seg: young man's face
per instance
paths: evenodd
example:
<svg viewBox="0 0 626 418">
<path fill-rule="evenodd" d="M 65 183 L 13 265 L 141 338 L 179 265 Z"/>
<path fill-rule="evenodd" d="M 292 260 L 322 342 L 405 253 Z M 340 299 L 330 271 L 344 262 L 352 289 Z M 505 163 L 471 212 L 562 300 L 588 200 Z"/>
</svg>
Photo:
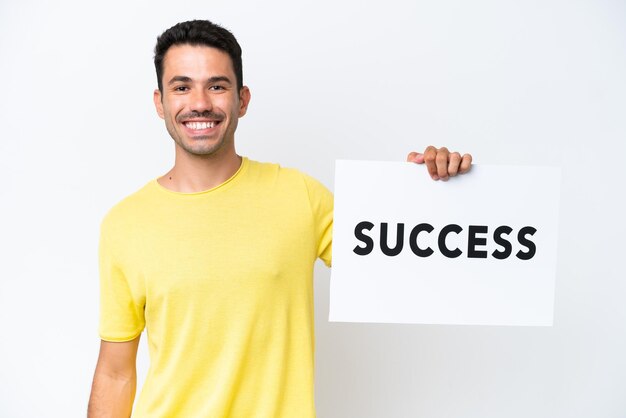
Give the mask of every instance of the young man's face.
<svg viewBox="0 0 626 418">
<path fill-rule="evenodd" d="M 154 100 L 158 115 L 165 120 L 167 130 L 179 148 L 190 154 L 220 156 L 234 153 L 234 135 L 239 118 L 245 114 L 250 97 L 249 89 L 244 86 L 239 93 L 231 59 L 227 53 L 217 49 L 205 46 L 177 45 L 169 48 L 165 55 L 163 63 L 162 93 L 157 89 L 154 93 Z"/>
</svg>

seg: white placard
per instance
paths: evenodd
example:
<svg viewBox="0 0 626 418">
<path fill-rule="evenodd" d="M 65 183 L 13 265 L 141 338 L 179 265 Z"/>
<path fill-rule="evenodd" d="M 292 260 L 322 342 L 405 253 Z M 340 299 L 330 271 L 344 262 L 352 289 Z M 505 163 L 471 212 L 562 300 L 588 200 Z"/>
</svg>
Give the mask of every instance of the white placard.
<svg viewBox="0 0 626 418">
<path fill-rule="evenodd" d="M 474 165 L 469 173 L 446 182 L 431 180 L 424 166 L 412 163 L 349 161 L 336 162 L 333 255 L 330 289 L 330 321 L 359 322 L 552 326 L 553 320 L 560 172 L 560 168 Z"/>
</svg>

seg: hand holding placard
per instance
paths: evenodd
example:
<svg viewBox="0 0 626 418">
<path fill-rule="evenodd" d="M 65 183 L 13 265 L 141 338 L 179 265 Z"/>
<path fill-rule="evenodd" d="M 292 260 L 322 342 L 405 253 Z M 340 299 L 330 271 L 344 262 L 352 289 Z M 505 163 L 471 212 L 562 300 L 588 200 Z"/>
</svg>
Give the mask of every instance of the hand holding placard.
<svg viewBox="0 0 626 418">
<path fill-rule="evenodd" d="M 433 146 L 428 146 L 423 153 L 413 152 L 409 153 L 407 157 L 407 162 L 413 162 L 419 164 L 425 164 L 429 174 L 433 180 L 440 180 L 447 181 L 449 177 L 454 177 L 458 174 L 465 174 L 471 169 L 472 156 L 469 154 L 462 155 L 458 152 L 451 152 L 445 147 L 437 148 Z"/>
</svg>

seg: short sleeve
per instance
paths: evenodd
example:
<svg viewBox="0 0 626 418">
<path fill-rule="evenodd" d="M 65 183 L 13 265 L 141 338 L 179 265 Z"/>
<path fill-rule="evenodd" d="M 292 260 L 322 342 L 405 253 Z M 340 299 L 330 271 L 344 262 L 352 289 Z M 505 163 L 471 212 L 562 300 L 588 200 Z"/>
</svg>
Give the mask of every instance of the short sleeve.
<svg viewBox="0 0 626 418">
<path fill-rule="evenodd" d="M 100 229 L 99 254 L 100 296 L 100 313 L 99 332 L 101 340 L 118 342 L 129 341 L 140 335 L 145 326 L 144 308 L 145 298 L 140 295 L 134 295 L 123 268 L 117 255 L 121 250 L 116 244 L 117 240 L 112 237 L 112 230 L 105 216 Z"/>
<path fill-rule="evenodd" d="M 315 179 L 307 175 L 304 175 L 315 226 L 315 236 L 317 243 L 317 257 L 323 260 L 326 265 L 330 268 L 332 261 L 332 238 L 333 216 L 333 208 L 334 198 L 332 193 L 325 186 Z"/>
</svg>

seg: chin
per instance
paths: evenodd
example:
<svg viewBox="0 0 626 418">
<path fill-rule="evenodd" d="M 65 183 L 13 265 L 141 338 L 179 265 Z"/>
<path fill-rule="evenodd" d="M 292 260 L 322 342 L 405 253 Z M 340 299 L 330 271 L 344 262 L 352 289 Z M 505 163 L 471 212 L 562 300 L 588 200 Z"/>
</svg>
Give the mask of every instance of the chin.
<svg viewBox="0 0 626 418">
<path fill-rule="evenodd" d="M 217 146 L 207 148 L 199 147 L 201 148 L 195 147 L 185 147 L 185 150 L 190 153 L 195 155 L 202 156 L 209 156 L 218 154 L 222 148 L 220 145 L 215 145 Z"/>
</svg>

